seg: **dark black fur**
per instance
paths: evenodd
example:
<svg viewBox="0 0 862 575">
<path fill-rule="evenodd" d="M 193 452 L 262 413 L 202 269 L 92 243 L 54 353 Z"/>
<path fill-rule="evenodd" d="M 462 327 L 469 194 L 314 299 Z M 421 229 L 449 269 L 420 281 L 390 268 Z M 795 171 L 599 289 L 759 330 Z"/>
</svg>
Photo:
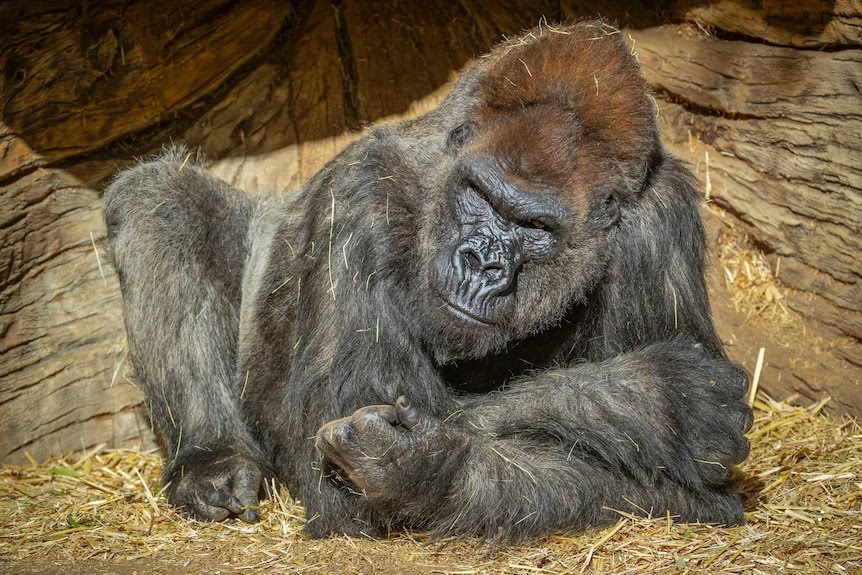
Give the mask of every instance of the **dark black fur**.
<svg viewBox="0 0 862 575">
<path fill-rule="evenodd" d="M 418 119 L 372 131 L 342 152 L 293 197 L 249 197 L 211 176 L 180 147 L 119 174 L 104 195 L 110 248 L 121 279 L 130 357 L 168 451 L 165 475 L 170 500 L 195 517 L 219 520 L 233 515 L 253 522 L 262 477 L 276 476 L 305 504 L 310 534 L 379 534 L 403 526 L 510 540 L 613 521 L 615 510 L 727 524 L 742 522 L 742 508 L 728 470 L 747 456 L 751 411 L 741 399 L 748 383 L 745 374 L 725 357 L 711 321 L 704 283 L 704 236 L 690 174 L 661 148 L 642 78 L 626 47 L 600 22 L 585 22 L 552 34 L 538 30 L 500 48 L 468 70 L 438 109 Z"/>
</svg>

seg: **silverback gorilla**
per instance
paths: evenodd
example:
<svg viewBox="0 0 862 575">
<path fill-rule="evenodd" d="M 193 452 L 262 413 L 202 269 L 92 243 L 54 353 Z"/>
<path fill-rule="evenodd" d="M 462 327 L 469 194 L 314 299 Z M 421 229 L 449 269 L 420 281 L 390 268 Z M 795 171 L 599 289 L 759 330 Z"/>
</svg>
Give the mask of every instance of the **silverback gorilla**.
<svg viewBox="0 0 862 575">
<path fill-rule="evenodd" d="M 614 521 L 619 511 L 723 524 L 743 522 L 741 502 L 730 469 L 746 457 L 752 413 L 743 399 L 748 376 L 727 358 L 712 325 L 704 279 L 705 241 L 691 174 L 659 144 L 653 104 L 635 58 L 610 26 L 594 20 L 556 29 L 538 28 L 500 46 L 467 68 L 440 106 L 423 117 L 371 130 L 332 160 L 294 196 L 250 197 L 211 176 L 179 147 L 118 174 L 104 197 L 109 244 L 122 289 L 130 358 L 168 452 L 164 476 L 169 500 L 194 518 L 256 520 L 261 485 L 270 476 L 282 482 L 306 506 L 308 534 L 382 534 L 405 527 L 509 541 Z"/>
</svg>

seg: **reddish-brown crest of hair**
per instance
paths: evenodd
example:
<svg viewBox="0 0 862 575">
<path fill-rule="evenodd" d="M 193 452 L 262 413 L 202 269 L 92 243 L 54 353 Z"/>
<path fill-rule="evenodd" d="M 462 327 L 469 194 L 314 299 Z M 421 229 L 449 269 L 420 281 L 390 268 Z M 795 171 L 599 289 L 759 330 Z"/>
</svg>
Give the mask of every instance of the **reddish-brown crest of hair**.
<svg viewBox="0 0 862 575">
<path fill-rule="evenodd" d="M 511 177 L 560 190 L 577 202 L 585 189 L 632 174 L 632 170 L 642 170 L 655 142 L 654 109 L 636 59 L 623 41 L 620 33 L 605 23 L 592 21 L 554 29 L 538 28 L 514 40 L 498 46 L 484 61 L 488 73 L 480 84 L 478 119 L 480 141 L 476 143 L 499 159 Z"/>
</svg>

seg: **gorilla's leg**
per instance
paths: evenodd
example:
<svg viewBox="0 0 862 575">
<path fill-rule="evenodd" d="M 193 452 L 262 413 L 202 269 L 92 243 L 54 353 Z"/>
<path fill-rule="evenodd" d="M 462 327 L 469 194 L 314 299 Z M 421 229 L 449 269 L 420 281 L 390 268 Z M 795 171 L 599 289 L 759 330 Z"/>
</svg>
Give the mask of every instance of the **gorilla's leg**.
<svg viewBox="0 0 862 575">
<path fill-rule="evenodd" d="M 238 407 L 242 384 L 236 368 L 242 276 L 247 252 L 246 239 L 254 207 L 249 197 L 207 174 L 183 148 L 172 148 L 154 160 L 122 172 L 104 193 L 105 211 L 110 249 L 121 283 L 130 359 L 149 403 L 153 420 L 166 444 L 168 456 L 163 480 L 170 482 L 169 499 L 190 514 L 203 519 L 221 520 L 235 514 L 245 521 L 255 521 L 261 477 L 260 457 Z"/>
</svg>

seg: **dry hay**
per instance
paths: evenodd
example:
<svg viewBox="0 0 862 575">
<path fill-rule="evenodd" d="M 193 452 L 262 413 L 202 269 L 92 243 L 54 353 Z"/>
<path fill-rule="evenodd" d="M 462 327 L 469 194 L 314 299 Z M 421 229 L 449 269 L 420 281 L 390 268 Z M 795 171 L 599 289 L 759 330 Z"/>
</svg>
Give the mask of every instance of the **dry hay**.
<svg viewBox="0 0 862 575">
<path fill-rule="evenodd" d="M 167 506 L 157 487 L 161 460 L 157 455 L 126 451 L 76 454 L 40 465 L 5 466 L 0 473 L 0 571 L 20 573 L 85 571 L 99 573 L 393 573 L 510 574 L 603 572 L 616 573 L 677 573 L 685 571 L 712 573 L 862 573 L 862 429 L 856 421 L 820 415 L 824 401 L 805 409 L 772 400 L 762 393 L 758 396 L 750 459 L 739 469 L 747 510 L 745 527 L 722 528 L 693 524 L 675 524 L 663 517 L 650 520 L 622 517 L 613 527 L 576 534 L 557 535 L 524 546 L 493 546 L 476 540 L 440 541 L 418 533 L 397 534 L 381 541 L 342 537 L 323 541 L 307 539 L 302 533 L 302 509 L 281 490 L 263 503 L 262 522 L 254 526 L 235 522 L 209 524 L 184 519 Z"/>
<path fill-rule="evenodd" d="M 710 203 L 711 212 L 728 225 L 728 230 L 719 235 L 717 249 L 718 263 L 733 305 L 737 312 L 745 314 L 747 319 L 759 318 L 780 326 L 786 326 L 798 319 L 795 313 L 789 310 L 785 302 L 785 291 L 778 277 L 780 270 L 780 258 L 777 258 L 774 270 L 762 252 L 752 245 L 751 238 L 718 208 Z"/>
<path fill-rule="evenodd" d="M 718 246 L 711 246 L 717 253 L 719 266 L 733 305 L 737 312 L 745 314 L 747 320 L 762 319 L 779 326 L 787 326 L 799 321 L 798 315 L 789 309 L 785 303 L 786 295 L 779 279 L 780 257 L 776 259 L 774 271 L 762 251 L 757 248 L 745 228 L 737 225 L 738 220 L 712 201 L 713 185 L 710 170 L 709 150 L 705 149 L 702 141 L 695 139 L 690 129 L 688 135 L 688 151 L 695 155 L 703 148 L 703 161 L 699 156 L 693 171 L 701 177 L 704 191 L 704 206 L 727 226 L 718 236 Z"/>
<path fill-rule="evenodd" d="M 725 277 L 725 284 L 731 294 L 731 300 L 736 310 L 746 314 L 748 319 L 757 317 L 783 325 L 791 323 L 794 317 L 784 302 L 785 297 L 777 278 L 763 254 L 757 250 L 741 246 L 737 242 L 725 241 L 719 247 L 719 258 Z"/>
</svg>

